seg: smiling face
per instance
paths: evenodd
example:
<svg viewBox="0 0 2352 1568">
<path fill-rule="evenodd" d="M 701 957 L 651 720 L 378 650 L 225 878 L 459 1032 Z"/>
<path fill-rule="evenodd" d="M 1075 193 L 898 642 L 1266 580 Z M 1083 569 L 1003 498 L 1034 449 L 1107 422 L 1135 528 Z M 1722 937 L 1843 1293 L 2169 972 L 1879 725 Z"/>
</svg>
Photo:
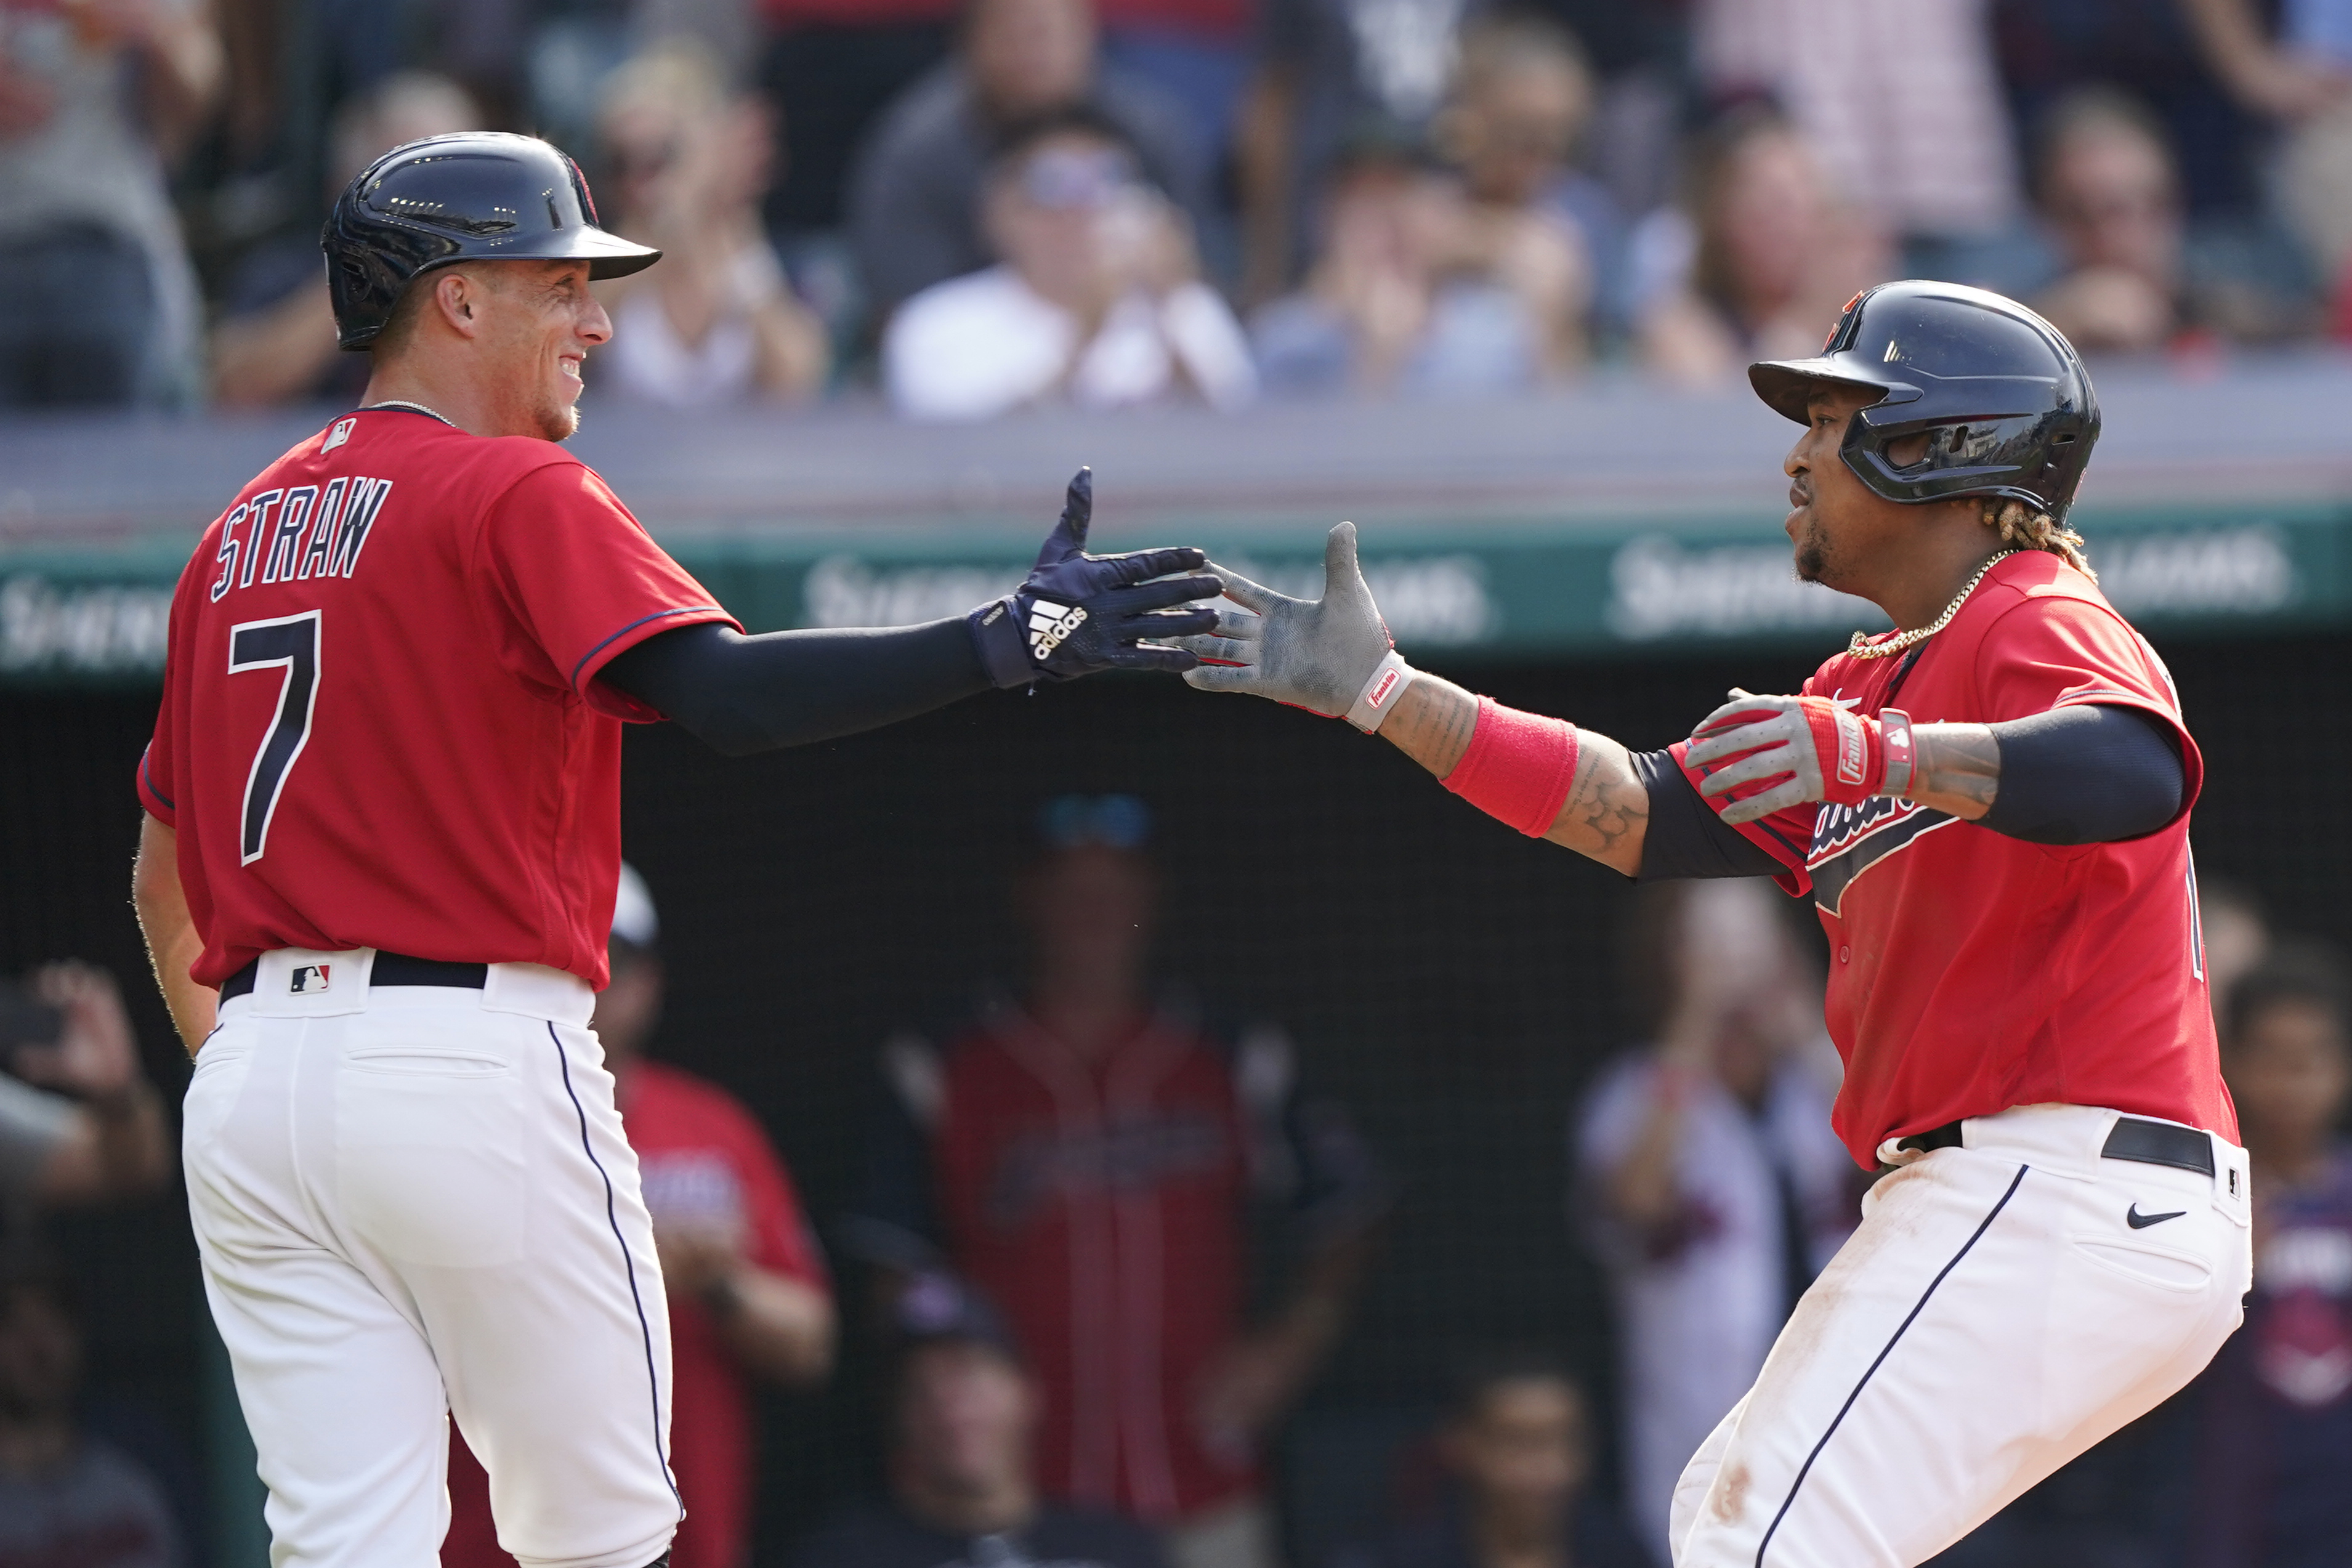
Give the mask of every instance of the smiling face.
<svg viewBox="0 0 2352 1568">
<path fill-rule="evenodd" d="M 590 290 L 588 260 L 517 260 L 459 263 L 426 274 L 411 288 L 376 346 L 379 382 L 388 367 L 405 367 L 423 374 L 432 384 L 465 384 L 465 426 L 482 436 L 523 435 L 561 442 L 577 430 L 583 365 L 588 353 L 612 337 L 612 321 Z"/>
<path fill-rule="evenodd" d="M 483 267 L 491 285 L 476 318 L 483 324 L 478 342 L 481 374 L 503 391 L 507 428 L 560 441 L 577 431 L 583 366 L 588 352 L 611 339 L 613 324 L 589 289 L 589 262 L 580 260 L 499 262 Z"/>
</svg>

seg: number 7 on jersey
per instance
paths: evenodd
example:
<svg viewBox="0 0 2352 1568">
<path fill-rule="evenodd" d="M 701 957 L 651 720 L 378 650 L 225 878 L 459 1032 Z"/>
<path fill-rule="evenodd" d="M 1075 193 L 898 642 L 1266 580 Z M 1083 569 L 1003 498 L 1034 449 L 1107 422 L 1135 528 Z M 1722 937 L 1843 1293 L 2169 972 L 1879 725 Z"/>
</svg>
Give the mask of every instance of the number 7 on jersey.
<svg viewBox="0 0 2352 1568">
<path fill-rule="evenodd" d="M 240 864 L 250 864 L 264 856 L 268 827 L 291 766 L 307 742 L 317 694 L 321 611 L 314 609 L 295 616 L 237 624 L 230 628 L 228 671 L 233 675 L 271 668 L 284 669 L 276 713 L 252 763 L 241 810 Z"/>
</svg>

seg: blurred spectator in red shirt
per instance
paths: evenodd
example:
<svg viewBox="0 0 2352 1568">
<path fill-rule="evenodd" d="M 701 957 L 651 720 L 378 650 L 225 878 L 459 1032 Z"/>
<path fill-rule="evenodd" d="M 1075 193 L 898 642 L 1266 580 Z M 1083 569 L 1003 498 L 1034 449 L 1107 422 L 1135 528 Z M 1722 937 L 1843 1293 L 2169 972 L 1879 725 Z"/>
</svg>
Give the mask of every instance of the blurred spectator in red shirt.
<svg viewBox="0 0 2352 1568">
<path fill-rule="evenodd" d="M 235 267 L 225 287 L 222 315 L 211 340 L 215 401 L 226 408 L 252 408 L 320 399 L 355 405 L 372 370 L 370 355 L 341 353 L 317 237 L 307 230 L 256 248 Z M 326 195 L 331 201 L 382 153 L 425 137 L 485 128 L 481 114 L 465 90 L 446 78 L 421 72 L 396 73 L 336 110 L 330 137 Z"/>
<path fill-rule="evenodd" d="M 1145 176 L 1197 222 L 1205 215 L 1205 172 L 1183 107 L 1151 85 L 1100 63 L 1092 0 L 973 0 L 965 16 L 957 56 L 911 86 L 888 107 L 856 159 L 849 198 L 849 218 L 856 256 L 877 320 L 923 288 L 985 267 L 994 257 L 982 210 L 986 174 L 1009 131 L 1067 110 L 1086 109 L 1109 121 L 1129 144 Z"/>
<path fill-rule="evenodd" d="M 987 180 L 983 220 L 1000 265 L 931 285 L 904 303 L 886 329 L 881 353 L 887 394 L 900 414 L 927 420 L 981 419 L 1050 400 L 1107 409 L 1191 398 L 1227 411 L 1248 402 L 1257 386 L 1246 342 L 1223 298 L 1201 280 L 1189 223 L 1171 203 L 1145 182 L 1140 165 L 1115 122 L 1089 109 L 1074 106 L 1010 132 Z"/>
<path fill-rule="evenodd" d="M 105 971 L 80 962 L 63 962 L 37 970 L 22 984 L 0 987 L 0 1247 L 23 1235 L 26 1222 L 40 1208 L 88 1205 L 142 1195 L 164 1186 L 175 1168 L 161 1103 L 142 1066 L 138 1046 L 115 982 Z"/>
<path fill-rule="evenodd" d="M 1341 1551 L 1331 1568 L 1649 1568 L 1649 1561 L 1604 1498 L 1593 1489 L 1596 1439 L 1590 1404 L 1579 1384 L 1553 1360 L 1536 1352 L 1506 1352 L 1487 1357 L 1461 1375 L 1435 1442 L 1436 1457 L 1451 1486 L 1441 1512 L 1430 1521 L 1377 1544 Z"/>
<path fill-rule="evenodd" d="M 202 324 L 194 279 L 169 194 L 167 173 L 201 133 L 218 102 L 225 58 L 207 0 L 18 0 L 0 6 L 0 406 L 186 403 L 195 395 Z"/>
<path fill-rule="evenodd" d="M 1854 292 L 1888 278 L 1895 262 L 1883 226 L 1837 194 L 1806 140 L 1785 117 L 1753 103 L 1731 110 L 1699 140 L 1686 195 L 1687 218 L 1648 225 L 1655 275 L 1644 285 L 1636 324 L 1640 356 L 1649 371 L 1671 382 L 1699 387 L 1731 384 L 1753 360 L 1817 353 L 1825 331 Z"/>
<path fill-rule="evenodd" d="M 2085 89 L 2058 104 L 2043 132 L 2037 163 L 2036 196 L 2063 270 L 2058 279 L 2033 295 L 2034 307 L 2084 351 L 2148 351 L 2197 337 L 2263 342 L 2294 335 L 2312 325 L 2303 300 L 2231 264 L 2229 256 L 2194 247 L 2176 166 L 2160 126 L 2141 104 L 2115 89 Z"/>
<path fill-rule="evenodd" d="M 605 285 L 600 291 L 614 321 L 614 340 L 593 366 L 594 384 L 630 400 L 683 408 L 761 400 L 799 403 L 817 395 L 829 374 L 832 355 L 824 325 L 795 295 L 761 226 L 759 205 L 775 154 L 772 115 L 761 100 L 730 89 L 718 63 L 699 43 L 675 38 L 632 58 L 604 85 L 600 128 L 616 232 L 663 251 L 663 266 Z"/>
<path fill-rule="evenodd" d="M 642 1055 L 659 1020 L 663 984 L 656 912 L 641 877 L 625 865 L 611 940 L 612 981 L 598 998 L 593 1026 L 601 1040 L 654 1226 L 669 1305 L 672 1371 L 670 1460 L 686 1513 L 672 1547 L 673 1568 L 743 1568 L 749 1558 L 756 1460 L 752 1378 L 793 1387 L 820 1383 L 831 1368 L 835 1322 L 826 1272 L 787 1173 L 751 1113 L 719 1087 Z M 450 1487 L 453 1520 L 442 1554 L 443 1568 L 512 1568 L 513 1560 L 498 1548 L 484 1474 L 453 1427 Z"/>
<path fill-rule="evenodd" d="M 1273 1568 L 1279 1557 L 1260 1458 L 1266 1441 L 1338 1339 L 1370 1256 L 1387 1191 L 1344 1112 L 1301 1093 L 1292 1043 L 1270 1025 L 1226 1035 L 1207 1026 L 1186 1005 L 1151 1000 L 1147 968 L 1160 898 L 1146 805 L 1129 795 L 1058 797 L 1040 813 L 1038 850 L 1018 880 L 1018 908 L 1034 941 L 1033 979 L 1024 1004 L 1003 1003 L 937 1044 L 906 1034 L 885 1047 L 892 1096 L 875 1140 L 875 1186 L 854 1229 L 889 1282 L 950 1269 L 1002 1305 L 1042 1396 L 1037 1468 L 1045 1495 L 1082 1507 L 1113 1510 L 1159 1527 L 1174 1568 Z M 1286 1299 L 1259 1324 L 1249 1323 L 1248 1219 L 1264 1201 L 1290 1211 L 1301 1256 Z"/>
<path fill-rule="evenodd" d="M 793 1554 L 792 1568 L 1014 1568 L 1020 1564 L 1052 1564 L 1058 1568 L 1165 1568 L 1160 1546 L 1150 1531 L 1115 1514 L 1065 1508 L 1042 1498 L 1036 1482 L 1034 1444 L 1041 1397 L 1001 1319 L 988 1304 L 946 1276 L 929 1275 L 916 1281 L 897 1301 L 890 1394 L 887 1500 L 853 1505 L 819 1530 Z"/>
<path fill-rule="evenodd" d="M 82 1367 L 81 1337 L 64 1295 L 52 1279 L 19 1268 L 0 1275 L 0 1563 L 14 1568 L 181 1568 L 190 1558 L 157 1479 L 129 1454 L 82 1429 L 75 1410 Z"/>
<path fill-rule="evenodd" d="M 2193 1470 L 2189 1568 L 2315 1568 L 2352 1561 L 2352 1152 L 2339 1124 L 2352 1089 L 2352 1047 L 2341 966 L 2323 952 L 2308 952 L 2283 958 L 2244 977 L 2232 995 L 2224 1022 L 2222 1063 L 2252 1164 L 2255 1275 L 2244 1324 L 2186 1397 L 2199 1402 L 2200 1450 Z"/>
</svg>

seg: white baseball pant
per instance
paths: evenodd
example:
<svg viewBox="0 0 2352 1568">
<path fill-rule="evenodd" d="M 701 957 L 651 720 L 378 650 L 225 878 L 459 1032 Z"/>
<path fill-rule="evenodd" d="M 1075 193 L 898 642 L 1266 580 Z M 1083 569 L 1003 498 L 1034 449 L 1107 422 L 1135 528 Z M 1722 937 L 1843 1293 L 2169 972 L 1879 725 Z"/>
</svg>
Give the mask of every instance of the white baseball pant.
<svg viewBox="0 0 2352 1568">
<path fill-rule="evenodd" d="M 1881 1158 L 1904 1161 L 1865 1195 L 1862 1224 L 1798 1305 L 1750 1391 L 1700 1448 L 1679 1482 L 1669 1528 L 1675 1568 L 1912 1568 L 1958 1541 L 2051 1472 L 2185 1386 L 2238 1326 L 2252 1274 L 2246 1153 L 2213 1135 L 2214 1174 L 2101 1156 L 2116 1111 L 2053 1104 L 2021 1108 L 1963 1123 L 1963 1144 L 1923 1153 L 1882 1149 Z"/>
<path fill-rule="evenodd" d="M 224 1002 L 219 1027 L 199 1052 L 185 1104 L 183 1150 L 206 1289 L 268 1488 L 273 1568 L 436 1568 L 449 1514 L 445 1474 L 449 1415 L 486 1466 L 500 1544 L 529 1568 L 644 1568 L 665 1551 L 682 1513 L 668 1465 L 669 1342 L 665 1297 L 637 1172 L 589 1020 L 593 996 L 578 978 L 540 965 L 493 964 L 482 989 L 367 984 L 373 952 L 265 953 L 251 994 Z"/>
</svg>

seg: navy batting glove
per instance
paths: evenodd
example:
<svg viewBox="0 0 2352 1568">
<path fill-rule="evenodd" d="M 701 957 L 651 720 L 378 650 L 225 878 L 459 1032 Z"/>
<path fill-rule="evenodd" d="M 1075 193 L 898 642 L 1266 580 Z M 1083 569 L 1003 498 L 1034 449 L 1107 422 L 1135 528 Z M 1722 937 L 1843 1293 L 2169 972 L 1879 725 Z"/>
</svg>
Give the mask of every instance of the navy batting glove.
<svg viewBox="0 0 2352 1568">
<path fill-rule="evenodd" d="M 1198 571 L 1207 557 L 1196 547 L 1167 547 L 1098 557 L 1084 552 L 1092 504 L 1091 470 L 1082 468 L 1070 483 L 1064 510 L 1024 585 L 1013 595 L 971 611 L 967 620 L 984 667 L 996 687 L 1012 689 L 1044 679 L 1069 679 L 1113 668 L 1184 671 L 1197 666 L 1197 657 L 1178 647 L 1141 646 L 1140 639 L 1175 638 L 1209 631 L 1216 622 L 1213 609 L 1173 607 L 1217 597 L 1224 587 L 1214 574 L 1168 575 Z"/>
</svg>

